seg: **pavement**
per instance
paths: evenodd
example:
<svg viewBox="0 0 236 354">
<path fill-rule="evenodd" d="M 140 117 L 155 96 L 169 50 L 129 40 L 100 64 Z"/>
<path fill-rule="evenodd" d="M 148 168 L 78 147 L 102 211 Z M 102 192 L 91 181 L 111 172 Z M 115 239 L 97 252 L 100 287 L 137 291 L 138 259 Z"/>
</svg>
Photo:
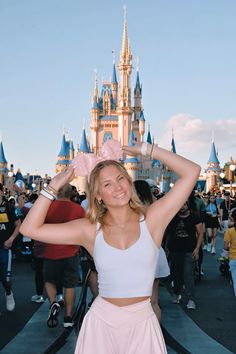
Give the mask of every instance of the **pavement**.
<svg viewBox="0 0 236 354">
<path fill-rule="evenodd" d="M 236 300 L 229 279 L 220 273 L 217 259 L 223 246 L 223 235 L 218 233 L 217 255 L 212 255 L 204 252 L 204 275 L 201 280 L 196 282 L 196 288 L 197 310 L 187 310 L 185 300 L 178 305 L 172 304 L 170 290 L 164 286 L 160 286 L 159 300 L 162 311 L 162 327 L 167 346 L 168 354 L 182 353 L 187 354 L 225 354 L 236 353 L 235 327 L 236 321 Z M 34 274 L 28 262 L 14 264 L 13 281 L 16 303 L 16 308 L 11 314 L 4 309 L 4 294 L 0 292 L 0 326 L 1 330 L 0 343 L 0 353 L 5 354 L 43 354 L 48 346 L 58 337 L 63 330 L 63 314 L 59 314 L 59 326 L 53 329 L 49 329 L 46 324 L 49 306 L 47 301 L 41 305 L 31 303 L 30 298 L 34 291 Z M 76 341 L 76 335 L 73 331 L 63 348 L 57 352 L 61 354 L 73 354 Z M 77 288 L 77 300 L 81 289 Z M 92 296 L 88 291 L 88 299 Z"/>
</svg>

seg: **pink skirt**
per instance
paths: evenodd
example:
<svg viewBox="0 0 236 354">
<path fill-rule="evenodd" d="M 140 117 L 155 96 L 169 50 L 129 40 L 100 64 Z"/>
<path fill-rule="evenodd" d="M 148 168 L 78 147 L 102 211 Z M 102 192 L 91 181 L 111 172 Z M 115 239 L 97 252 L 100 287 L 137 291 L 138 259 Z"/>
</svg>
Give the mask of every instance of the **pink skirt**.
<svg viewBox="0 0 236 354">
<path fill-rule="evenodd" d="M 129 306 L 121 307 L 112 304 L 98 296 L 92 305 L 85 317 L 78 337 L 75 354 L 163 354 L 167 354 L 165 343 L 163 337 L 159 323 L 152 309 L 149 299 L 143 301 Z"/>
</svg>

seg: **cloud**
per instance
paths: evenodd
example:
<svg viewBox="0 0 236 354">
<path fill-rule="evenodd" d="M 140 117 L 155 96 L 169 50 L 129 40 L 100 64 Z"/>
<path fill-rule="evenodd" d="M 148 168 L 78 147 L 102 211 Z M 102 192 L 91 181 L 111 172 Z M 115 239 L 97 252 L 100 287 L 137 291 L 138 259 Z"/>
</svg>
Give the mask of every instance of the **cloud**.
<svg viewBox="0 0 236 354">
<path fill-rule="evenodd" d="M 214 136 L 214 141 L 222 168 L 225 162 L 229 161 L 230 157 L 236 158 L 236 141 L 235 137 L 236 127 L 236 118 L 228 119 L 221 119 L 207 122 L 186 113 L 179 113 L 169 118 L 165 125 L 164 133 L 159 141 L 160 145 L 169 148 L 172 136 L 172 128 L 173 130 L 177 153 L 195 161 L 199 163 L 203 168 L 207 168 L 207 162 L 210 155 L 212 140 L 212 136 Z"/>
</svg>

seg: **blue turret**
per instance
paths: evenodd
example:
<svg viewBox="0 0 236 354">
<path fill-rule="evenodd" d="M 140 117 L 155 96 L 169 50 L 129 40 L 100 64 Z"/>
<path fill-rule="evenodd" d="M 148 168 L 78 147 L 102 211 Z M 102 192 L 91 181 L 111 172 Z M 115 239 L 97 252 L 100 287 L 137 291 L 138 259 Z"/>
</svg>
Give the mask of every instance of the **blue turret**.
<svg viewBox="0 0 236 354">
<path fill-rule="evenodd" d="M 83 129 L 81 140 L 79 148 L 79 152 L 88 153 L 90 152 L 88 145 L 86 136 L 85 129 Z"/>
<path fill-rule="evenodd" d="M 176 154 L 176 148 L 175 144 L 174 137 L 172 137 L 171 144 L 171 151 Z"/>
<path fill-rule="evenodd" d="M 0 163 L 3 164 L 7 164 L 7 161 L 5 157 L 3 145 L 1 140 L 0 145 Z"/>
<path fill-rule="evenodd" d="M 116 84 L 117 86 L 118 83 L 116 73 L 115 63 L 113 60 L 113 64 L 112 77 L 112 84 Z"/>
<path fill-rule="evenodd" d="M 150 144 L 152 144 L 152 140 L 150 132 L 150 129 L 149 129 L 147 137 L 147 141 L 146 142 Z"/>
<path fill-rule="evenodd" d="M 68 157 L 69 155 L 69 142 L 67 141 L 66 140 L 65 134 L 63 134 L 61 146 L 60 153 L 59 151 L 58 157 Z"/>
<path fill-rule="evenodd" d="M 139 70 L 137 70 L 136 81 L 135 89 L 134 90 L 134 94 L 137 95 L 141 95 L 142 93 L 142 87 L 140 83 L 139 74 Z"/>
<path fill-rule="evenodd" d="M 145 119 L 143 111 L 143 109 L 140 113 L 139 121 L 140 119 L 140 121 L 144 121 L 145 123 Z"/>
<path fill-rule="evenodd" d="M 208 160 L 208 164 L 210 163 L 217 164 L 219 165 L 220 163 L 218 159 L 215 146 L 214 141 L 212 141 L 212 145 L 209 159 Z"/>
</svg>

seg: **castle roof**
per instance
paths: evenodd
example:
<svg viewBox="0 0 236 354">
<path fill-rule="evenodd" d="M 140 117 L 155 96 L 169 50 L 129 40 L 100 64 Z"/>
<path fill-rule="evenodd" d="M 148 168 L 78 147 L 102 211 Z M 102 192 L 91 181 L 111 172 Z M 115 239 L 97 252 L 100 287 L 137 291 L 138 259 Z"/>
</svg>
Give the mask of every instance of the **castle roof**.
<svg viewBox="0 0 236 354">
<path fill-rule="evenodd" d="M 89 153 L 90 151 L 88 145 L 86 136 L 85 129 L 83 129 L 81 140 L 80 144 L 79 149 L 80 152 Z"/>
<path fill-rule="evenodd" d="M 117 85 L 118 83 L 116 73 L 115 63 L 113 62 L 112 78 L 112 83 Z"/>
<path fill-rule="evenodd" d="M 144 115 L 143 110 L 140 112 L 140 119 L 139 117 L 140 121 L 145 121 L 145 119 Z"/>
<path fill-rule="evenodd" d="M 70 142 L 66 141 L 65 134 L 63 134 L 61 145 L 61 147 L 60 151 L 58 155 L 60 157 L 64 157 L 69 156 L 69 143 Z"/>
<path fill-rule="evenodd" d="M 176 148 L 174 139 L 172 136 L 171 145 L 171 151 L 174 153 L 176 153 Z"/>
<path fill-rule="evenodd" d="M 149 129 L 146 142 L 150 144 L 152 144 L 152 140 L 150 131 Z"/>
<path fill-rule="evenodd" d="M 139 76 L 139 72 L 137 69 L 136 82 L 134 92 L 136 94 L 141 94 L 142 92 L 142 88 L 140 82 Z"/>
<path fill-rule="evenodd" d="M 214 141 L 212 141 L 211 152 L 210 151 L 210 156 L 208 160 L 208 164 L 211 163 L 220 164 L 219 160 L 218 159 L 215 147 Z"/>
<path fill-rule="evenodd" d="M 7 163 L 7 161 L 5 157 L 3 145 L 1 140 L 0 145 L 0 163 Z"/>
</svg>

